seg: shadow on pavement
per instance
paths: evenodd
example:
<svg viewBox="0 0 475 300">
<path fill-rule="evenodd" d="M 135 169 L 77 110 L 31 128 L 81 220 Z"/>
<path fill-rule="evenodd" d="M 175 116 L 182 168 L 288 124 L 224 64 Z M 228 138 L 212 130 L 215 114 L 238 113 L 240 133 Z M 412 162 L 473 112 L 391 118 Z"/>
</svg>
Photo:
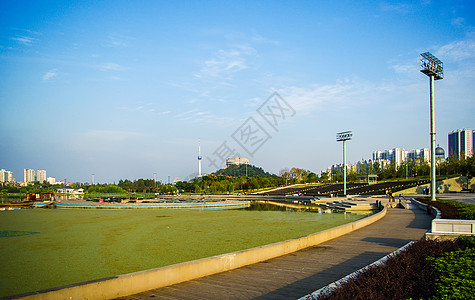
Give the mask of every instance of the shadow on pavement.
<svg viewBox="0 0 475 300">
<path fill-rule="evenodd" d="M 388 238 L 371 237 L 368 237 L 361 240 L 363 241 L 380 245 L 392 247 L 399 248 L 403 246 L 412 241 L 413 240 L 408 239 Z"/>
<path fill-rule="evenodd" d="M 429 214 L 425 211 L 420 209 L 415 209 L 417 210 L 412 210 L 410 211 L 414 213 L 414 217 L 413 220 L 405 227 L 408 228 L 421 229 L 430 230 L 431 226 L 431 222 L 434 217 L 433 215 Z M 420 215 L 416 218 L 415 214 Z"/>
<path fill-rule="evenodd" d="M 385 252 L 365 252 L 348 260 L 305 278 L 294 282 L 288 285 L 261 296 L 254 298 L 259 300 L 270 299 L 295 299 L 311 293 L 361 268 L 387 255 Z M 308 290 L 310 286 L 312 290 Z"/>
</svg>

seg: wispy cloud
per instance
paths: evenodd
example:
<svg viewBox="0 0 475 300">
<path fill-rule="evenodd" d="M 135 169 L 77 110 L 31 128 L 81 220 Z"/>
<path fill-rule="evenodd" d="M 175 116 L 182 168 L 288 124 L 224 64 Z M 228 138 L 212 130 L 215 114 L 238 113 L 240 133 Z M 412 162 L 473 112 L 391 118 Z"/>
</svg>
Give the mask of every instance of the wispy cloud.
<svg viewBox="0 0 475 300">
<path fill-rule="evenodd" d="M 465 24 L 465 19 L 461 17 L 456 17 L 458 18 L 454 18 L 451 23 L 453 25 L 456 27 L 463 27 Z"/>
<path fill-rule="evenodd" d="M 193 110 L 187 110 L 189 111 L 182 112 L 174 116 L 177 118 L 177 119 L 183 121 L 193 119 L 196 114 L 200 112 L 200 111 L 196 109 L 191 109 Z"/>
<path fill-rule="evenodd" d="M 342 108 L 365 105 L 373 105 L 388 98 L 384 95 L 394 94 L 397 89 L 397 85 L 377 84 L 356 79 L 348 79 L 341 82 L 327 85 L 315 85 L 307 87 L 291 86 L 278 90 L 279 94 L 288 101 L 291 106 L 297 111 L 299 115 L 306 115 L 316 111 L 322 111 L 329 107 L 338 107 Z"/>
<path fill-rule="evenodd" d="M 281 45 L 281 42 L 278 40 L 273 40 L 265 37 L 259 34 L 257 31 L 253 30 L 252 33 L 252 40 L 256 42 L 270 44 L 276 46 Z"/>
<path fill-rule="evenodd" d="M 45 82 L 46 81 L 58 76 L 58 71 L 57 69 L 53 69 L 49 71 L 44 74 L 42 78 Z"/>
<path fill-rule="evenodd" d="M 100 65 L 99 68 L 102 71 L 120 71 L 124 70 L 124 66 L 123 68 L 121 65 L 114 63 L 104 63 Z"/>
<path fill-rule="evenodd" d="M 38 40 L 39 39 L 29 36 L 18 36 L 14 37 L 9 38 L 23 45 L 28 46 L 33 46 Z"/>
<path fill-rule="evenodd" d="M 114 33 L 109 35 L 108 35 L 106 39 L 104 41 L 104 45 L 108 47 L 128 47 L 131 40 L 132 42 L 133 38 L 128 36 L 126 36 L 119 34 Z"/>
<path fill-rule="evenodd" d="M 127 111 L 128 112 L 136 112 L 141 111 L 145 108 L 143 106 L 129 107 L 121 106 L 123 107 L 119 107 L 118 109 Z"/>
<path fill-rule="evenodd" d="M 395 64 L 390 67 L 397 73 L 404 74 L 418 74 L 419 68 L 419 66 L 417 62 L 416 63 L 410 64 L 411 63 Z"/>
<path fill-rule="evenodd" d="M 227 50 L 220 49 L 214 57 L 204 62 L 204 65 L 198 74 L 194 75 L 199 78 L 206 77 L 222 77 L 239 71 L 248 68 L 247 57 L 256 53 L 256 50 L 249 46 L 242 45 L 244 46 L 238 46 L 233 49 Z"/>
<path fill-rule="evenodd" d="M 241 121 L 239 119 L 222 116 L 218 116 L 208 111 L 204 111 L 197 109 L 192 109 L 175 115 L 174 117 L 180 121 L 187 121 L 199 123 L 212 124 L 216 126 L 225 126 L 236 125 L 236 121 L 237 122 Z"/>
<path fill-rule="evenodd" d="M 475 58 L 475 40 L 471 39 L 466 40 L 455 41 L 440 47 L 435 53 L 437 57 L 446 59 L 458 62 L 466 59 L 470 59 Z"/>
<path fill-rule="evenodd" d="M 405 3 L 381 3 L 380 5 L 380 9 L 383 11 L 388 12 L 392 12 L 400 14 L 405 15 L 411 12 L 412 10 L 409 4 Z"/>
</svg>

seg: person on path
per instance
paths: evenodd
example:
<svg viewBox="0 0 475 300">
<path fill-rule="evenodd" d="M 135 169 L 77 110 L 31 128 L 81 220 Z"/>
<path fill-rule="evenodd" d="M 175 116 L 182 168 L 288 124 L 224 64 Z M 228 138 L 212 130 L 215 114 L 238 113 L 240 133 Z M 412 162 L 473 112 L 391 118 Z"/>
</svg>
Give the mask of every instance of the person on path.
<svg viewBox="0 0 475 300">
<path fill-rule="evenodd" d="M 389 202 L 391 202 L 395 201 L 394 196 L 394 194 L 390 188 L 388 192 L 389 196 Z"/>
</svg>

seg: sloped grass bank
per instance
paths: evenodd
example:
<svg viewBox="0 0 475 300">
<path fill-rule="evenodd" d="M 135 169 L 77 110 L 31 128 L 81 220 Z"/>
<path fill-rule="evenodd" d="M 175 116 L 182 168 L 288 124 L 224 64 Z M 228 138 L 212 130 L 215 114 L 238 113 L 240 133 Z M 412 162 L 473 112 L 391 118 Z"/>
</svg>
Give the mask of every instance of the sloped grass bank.
<svg viewBox="0 0 475 300">
<path fill-rule="evenodd" d="M 325 296 L 321 296 L 317 299 L 475 299 L 473 292 L 475 285 L 475 237 L 461 237 L 454 241 L 421 240 L 408 247 L 406 251 L 399 253 L 388 259 L 384 265 L 371 267 L 366 271 L 343 283 L 336 289 Z"/>
</svg>

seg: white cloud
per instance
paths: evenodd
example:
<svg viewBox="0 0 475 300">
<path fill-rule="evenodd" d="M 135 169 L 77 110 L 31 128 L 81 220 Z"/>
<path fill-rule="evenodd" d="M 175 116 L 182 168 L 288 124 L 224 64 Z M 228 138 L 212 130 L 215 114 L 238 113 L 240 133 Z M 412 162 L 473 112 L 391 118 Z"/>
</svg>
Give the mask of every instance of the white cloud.
<svg viewBox="0 0 475 300">
<path fill-rule="evenodd" d="M 14 37 L 10 38 L 10 39 L 18 42 L 26 46 L 32 46 L 39 40 L 37 39 L 32 37 L 24 36 L 16 36 L 18 37 Z"/>
<path fill-rule="evenodd" d="M 117 107 L 117 109 L 125 111 L 129 113 L 139 112 L 148 113 L 153 113 L 157 112 L 156 108 L 153 107 L 153 103 L 146 103 L 146 104 L 134 106 L 133 107 L 125 106 Z M 160 114 L 167 114 L 167 112 L 163 113 L 164 112 L 160 112 Z"/>
<path fill-rule="evenodd" d="M 180 120 L 183 121 L 192 119 L 199 111 L 197 109 L 193 109 L 191 110 L 190 110 L 177 114 L 175 117 Z"/>
<path fill-rule="evenodd" d="M 396 73 L 405 74 L 409 74 L 413 75 L 414 74 L 418 74 L 419 69 L 419 65 L 417 63 L 413 64 L 409 63 L 403 63 L 401 64 L 396 64 L 391 66 L 391 67 Z"/>
<path fill-rule="evenodd" d="M 393 3 L 395 4 L 389 3 L 381 3 L 380 6 L 380 8 L 382 11 L 393 12 L 404 15 L 409 13 L 411 12 L 411 8 L 408 4 L 404 3 Z"/>
<path fill-rule="evenodd" d="M 57 76 L 58 76 L 58 72 L 57 69 L 53 69 L 44 74 L 42 78 L 43 78 L 44 81 L 50 80 L 51 79 Z"/>
<path fill-rule="evenodd" d="M 216 55 L 216 56 L 204 62 L 204 66 L 203 67 L 198 74 L 194 75 L 198 78 L 207 77 L 222 77 L 248 68 L 246 57 L 255 54 L 256 50 L 251 47 L 247 46 L 239 46 L 230 50 L 226 50 L 220 49 Z"/>
<path fill-rule="evenodd" d="M 133 40 L 133 38 L 119 34 L 113 33 L 108 36 L 104 42 L 105 46 L 110 47 L 128 47 L 131 40 Z"/>
<path fill-rule="evenodd" d="M 468 59 L 475 58 L 475 40 L 470 40 L 455 41 L 445 45 L 439 48 L 435 53 L 437 57 L 443 60 L 449 60 L 458 62 L 464 60 Z"/>
<path fill-rule="evenodd" d="M 291 86 L 278 90 L 279 94 L 293 107 L 299 115 L 307 115 L 317 111 L 323 111 L 337 107 L 344 109 L 345 108 L 379 105 L 382 102 L 389 101 L 389 99 L 396 99 L 398 95 L 404 95 L 408 86 L 403 86 L 399 83 L 390 84 L 384 83 L 375 83 L 364 81 L 357 79 L 349 79 L 334 84 L 324 85 L 316 85 L 305 87 Z"/>
<path fill-rule="evenodd" d="M 456 27 L 463 27 L 465 23 L 465 22 L 464 18 L 460 17 L 456 17 L 458 18 L 454 18 L 451 23 L 453 25 Z"/>
<path fill-rule="evenodd" d="M 241 122 L 240 118 L 234 118 L 223 116 L 218 116 L 208 111 L 204 111 L 197 109 L 192 109 L 175 115 L 174 117 L 180 121 L 189 121 L 197 123 L 206 124 L 210 124 L 221 127 L 224 126 L 232 126 L 236 124 L 236 122 Z"/>
<path fill-rule="evenodd" d="M 114 63 L 104 63 L 98 67 L 102 71 L 121 71 L 125 69 L 120 65 L 115 63 Z"/>
</svg>

